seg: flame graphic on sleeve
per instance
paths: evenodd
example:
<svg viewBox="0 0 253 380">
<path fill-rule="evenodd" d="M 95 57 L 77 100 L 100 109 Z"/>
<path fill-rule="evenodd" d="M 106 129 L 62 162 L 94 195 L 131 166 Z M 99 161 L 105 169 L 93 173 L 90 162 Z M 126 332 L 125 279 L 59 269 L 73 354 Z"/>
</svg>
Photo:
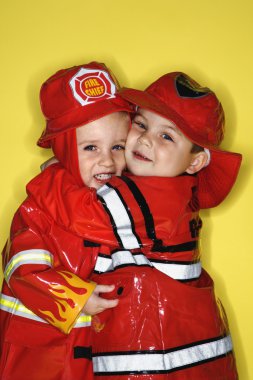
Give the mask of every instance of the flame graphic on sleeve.
<svg viewBox="0 0 253 380">
<path fill-rule="evenodd" d="M 64 280 L 65 286 L 61 283 L 51 283 L 48 290 L 54 297 L 54 303 L 57 307 L 56 314 L 48 310 L 39 310 L 40 312 L 48 322 L 56 327 L 65 333 L 69 333 L 72 327 L 83 308 L 85 304 L 95 288 L 96 284 L 92 282 L 88 282 L 84 281 L 74 274 L 67 271 L 56 271 Z"/>
</svg>

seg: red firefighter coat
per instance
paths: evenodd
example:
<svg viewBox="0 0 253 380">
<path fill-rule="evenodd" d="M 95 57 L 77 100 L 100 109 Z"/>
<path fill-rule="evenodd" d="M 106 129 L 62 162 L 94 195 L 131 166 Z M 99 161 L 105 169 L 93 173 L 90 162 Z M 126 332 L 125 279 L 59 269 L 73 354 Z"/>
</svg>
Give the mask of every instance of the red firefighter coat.
<svg viewBox="0 0 253 380">
<path fill-rule="evenodd" d="M 83 307 L 95 287 L 95 283 L 88 280 L 95 262 L 90 254 L 95 248 L 86 247 L 83 239 L 70 233 L 56 225 L 49 214 L 40 210 L 32 199 L 28 197 L 19 208 L 15 215 L 12 223 L 10 240 L 6 246 L 3 255 L 4 282 L 0 299 L 0 327 L 1 331 L 0 344 L 0 371 L 2 380 L 60 380 L 93 379 L 90 333 L 91 317 L 82 312 Z"/>
<path fill-rule="evenodd" d="M 198 246 L 198 239 L 201 222 L 198 214 L 199 208 L 197 194 L 197 177 L 185 175 L 176 178 L 140 177 L 127 176 L 113 179 L 110 183 L 98 190 L 98 195 L 114 229 L 108 230 L 108 222 L 101 212 L 100 205 L 96 204 L 92 213 L 90 198 L 74 185 L 71 179 L 58 165 L 54 165 L 41 176 L 29 184 L 28 191 L 37 200 L 39 207 L 46 210 L 57 223 L 84 237 L 101 244 L 95 265 L 93 279 L 97 282 L 116 285 L 115 290 L 108 297 L 121 299 L 117 308 L 108 310 L 93 318 L 93 333 L 92 340 L 94 373 L 99 378 L 108 379 L 174 379 L 237 379 L 237 375 L 226 318 L 221 306 L 216 301 L 212 281 L 208 274 L 201 268 Z M 52 206 L 48 196 L 53 182 L 53 192 L 57 192 L 57 205 Z"/>
</svg>

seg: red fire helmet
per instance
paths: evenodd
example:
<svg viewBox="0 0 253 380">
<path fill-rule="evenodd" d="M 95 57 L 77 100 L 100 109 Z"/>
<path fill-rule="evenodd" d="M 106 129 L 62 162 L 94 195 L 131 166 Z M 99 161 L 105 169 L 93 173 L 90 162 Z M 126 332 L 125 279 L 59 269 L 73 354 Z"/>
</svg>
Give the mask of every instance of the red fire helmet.
<svg viewBox="0 0 253 380">
<path fill-rule="evenodd" d="M 103 63 L 93 62 L 87 64 L 76 66 L 58 71 L 43 83 L 40 93 L 41 108 L 46 120 L 46 127 L 42 135 L 38 141 L 38 145 L 47 148 L 52 146 L 50 140 L 60 134 L 105 116 L 111 113 L 121 111 L 131 112 L 132 110 L 128 102 L 118 95 L 120 87 L 116 79 L 112 73 Z"/>
</svg>

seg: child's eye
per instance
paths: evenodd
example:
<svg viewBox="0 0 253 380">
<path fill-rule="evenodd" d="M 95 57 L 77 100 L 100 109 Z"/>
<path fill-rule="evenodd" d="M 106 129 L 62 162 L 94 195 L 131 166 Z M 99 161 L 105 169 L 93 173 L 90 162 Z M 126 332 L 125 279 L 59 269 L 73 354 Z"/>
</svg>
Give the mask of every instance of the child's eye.
<svg viewBox="0 0 253 380">
<path fill-rule="evenodd" d="M 112 149 L 115 150 L 120 151 L 121 150 L 125 150 L 125 146 L 118 144 L 116 145 L 114 145 Z"/>
<path fill-rule="evenodd" d="M 145 130 L 147 129 L 146 125 L 142 122 L 141 121 L 133 120 L 133 124 L 138 125 L 136 126 L 142 129 L 146 129 Z"/>
<path fill-rule="evenodd" d="M 163 133 L 162 136 L 163 139 L 171 141 L 174 141 L 170 135 L 166 133 Z"/>
<path fill-rule="evenodd" d="M 92 145 L 87 145 L 89 146 L 85 146 L 83 149 L 83 150 L 90 151 L 94 151 L 96 148 L 96 146 Z"/>
</svg>

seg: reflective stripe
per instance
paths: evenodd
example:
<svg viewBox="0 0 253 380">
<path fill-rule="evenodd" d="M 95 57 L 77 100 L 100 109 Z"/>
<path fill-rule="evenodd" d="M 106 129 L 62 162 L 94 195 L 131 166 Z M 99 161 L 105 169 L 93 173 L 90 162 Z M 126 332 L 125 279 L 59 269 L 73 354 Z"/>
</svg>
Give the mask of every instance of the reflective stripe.
<svg viewBox="0 0 253 380">
<path fill-rule="evenodd" d="M 107 272 L 112 271 L 122 266 L 127 266 L 138 265 L 136 266 L 148 265 L 155 268 L 172 278 L 176 280 L 187 280 L 189 281 L 198 278 L 201 274 L 201 263 L 199 262 L 194 263 L 190 262 L 189 263 L 183 262 L 169 262 L 167 261 L 163 262 L 146 258 L 145 254 L 139 253 L 133 254 L 129 251 L 116 251 L 111 254 L 111 256 L 106 256 L 98 255 L 96 265 L 94 271 L 99 273 L 103 273 Z"/>
<path fill-rule="evenodd" d="M 116 232 L 120 239 L 123 247 L 127 249 L 132 249 L 141 247 L 133 230 L 133 226 L 132 225 L 131 220 L 125 207 L 117 192 L 112 188 L 107 185 L 103 185 L 100 189 L 97 190 L 97 194 L 103 199 L 109 212 L 111 217 L 115 224 Z"/>
<path fill-rule="evenodd" d="M 33 312 L 28 309 L 17 299 L 13 297 L 8 296 L 1 294 L 0 302 L 0 306 L 1 310 L 3 310 L 12 314 L 35 320 L 40 322 L 47 323 L 43 319 L 34 314 Z"/>
<path fill-rule="evenodd" d="M 138 266 L 142 265 L 146 265 L 153 266 L 150 262 L 142 253 L 133 255 L 130 251 L 117 251 L 113 253 L 112 252 L 111 256 L 106 257 L 104 256 L 98 255 L 95 268 L 94 270 L 98 272 L 105 272 L 112 271 L 123 265 L 138 265 Z"/>
<path fill-rule="evenodd" d="M 19 300 L 13 297 L 7 296 L 3 294 L 0 294 L 0 309 L 9 313 L 22 317 L 44 323 L 48 324 L 49 323 L 35 314 L 30 310 L 23 305 Z M 74 326 L 74 328 L 86 327 L 91 325 L 91 316 L 81 313 L 76 322 Z"/>
<path fill-rule="evenodd" d="M 4 276 L 7 282 L 9 282 L 10 278 L 13 273 L 19 266 L 27 264 L 38 264 L 47 265 L 51 267 L 53 262 L 53 257 L 49 251 L 41 249 L 34 249 L 30 250 L 22 251 L 13 256 L 7 265 L 5 269 Z"/>
<path fill-rule="evenodd" d="M 232 351 L 232 342 L 230 336 L 226 336 L 196 344 L 188 345 L 183 348 L 166 351 L 144 351 L 132 352 L 128 354 L 122 353 L 116 353 L 96 354 L 93 358 L 93 364 L 95 375 L 129 374 L 128 373 L 134 374 L 144 372 L 145 374 L 154 373 L 165 373 L 200 364 L 206 361 L 214 360 L 227 354 Z"/>
<path fill-rule="evenodd" d="M 186 264 L 185 262 L 183 263 L 177 262 L 179 263 L 168 263 L 154 262 L 151 260 L 152 263 L 155 268 L 172 278 L 176 280 L 191 280 L 199 278 L 201 274 L 201 262 L 192 263 Z"/>
<path fill-rule="evenodd" d="M 87 315 L 83 313 L 81 313 L 76 322 L 74 326 L 72 327 L 74 328 L 78 328 L 91 326 L 92 317 L 89 315 Z"/>
</svg>

